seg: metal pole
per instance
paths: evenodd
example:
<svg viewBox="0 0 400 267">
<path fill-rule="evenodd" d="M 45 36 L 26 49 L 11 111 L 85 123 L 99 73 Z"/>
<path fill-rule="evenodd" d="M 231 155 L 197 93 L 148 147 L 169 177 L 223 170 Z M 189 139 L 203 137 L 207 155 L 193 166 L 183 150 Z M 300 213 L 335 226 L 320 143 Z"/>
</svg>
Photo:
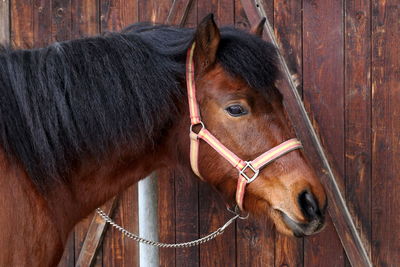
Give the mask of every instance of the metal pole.
<svg viewBox="0 0 400 267">
<path fill-rule="evenodd" d="M 158 216 L 157 212 L 158 208 L 157 180 L 156 173 L 153 173 L 143 180 L 139 181 L 138 191 L 139 205 L 139 232 L 141 237 L 156 241 L 158 241 Z M 144 244 L 140 243 L 139 250 L 139 262 L 141 267 L 159 267 L 159 251 L 157 247 Z"/>
</svg>

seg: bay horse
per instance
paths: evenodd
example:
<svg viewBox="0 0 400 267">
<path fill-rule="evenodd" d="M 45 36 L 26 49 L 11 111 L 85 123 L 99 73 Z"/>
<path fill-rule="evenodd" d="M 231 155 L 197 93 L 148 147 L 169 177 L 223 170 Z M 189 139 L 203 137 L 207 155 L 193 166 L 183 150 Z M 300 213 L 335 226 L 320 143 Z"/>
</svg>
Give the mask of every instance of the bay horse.
<svg viewBox="0 0 400 267">
<path fill-rule="evenodd" d="M 29 50 L 2 49 L 0 57 L 0 266 L 56 266 L 60 258 L 69 233 L 75 224 L 109 199 L 154 171 L 163 167 L 174 168 L 191 173 L 188 128 L 190 124 L 185 75 L 186 52 L 195 41 L 194 60 L 196 95 L 202 119 L 208 130 L 223 144 L 243 159 L 251 159 L 295 136 L 294 132 L 283 105 L 283 98 L 274 84 L 279 74 L 275 47 L 260 38 L 263 21 L 249 33 L 228 27 L 218 28 L 210 14 L 194 29 L 136 24 L 119 33 L 55 43 L 45 48 Z M 276 160 L 260 171 L 258 179 L 247 185 L 243 205 L 244 210 L 256 216 L 270 216 L 279 232 L 300 237 L 318 232 L 323 226 L 327 199 L 323 188 L 301 150 L 295 150 Z M 216 150 L 201 141 L 198 156 L 199 171 L 204 180 L 215 188 L 229 205 L 234 203 L 238 173 Z"/>
</svg>

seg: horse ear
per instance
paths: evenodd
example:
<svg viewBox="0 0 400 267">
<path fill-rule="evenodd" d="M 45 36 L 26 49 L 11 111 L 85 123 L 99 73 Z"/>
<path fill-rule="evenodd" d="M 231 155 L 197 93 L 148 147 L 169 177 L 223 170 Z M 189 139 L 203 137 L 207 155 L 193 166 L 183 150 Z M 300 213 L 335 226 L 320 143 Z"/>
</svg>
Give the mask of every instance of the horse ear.
<svg viewBox="0 0 400 267">
<path fill-rule="evenodd" d="M 261 19 L 259 23 L 251 28 L 250 33 L 251 33 L 261 38 L 263 33 L 264 25 L 266 21 L 266 18 L 265 17 Z"/>
<path fill-rule="evenodd" d="M 195 67 L 196 71 L 202 72 L 215 63 L 216 59 L 216 56 L 220 40 L 220 33 L 218 28 L 214 20 L 213 14 L 209 14 L 201 21 L 197 28 L 194 39 L 196 43 L 196 47 L 194 51 L 194 59 Z"/>
</svg>

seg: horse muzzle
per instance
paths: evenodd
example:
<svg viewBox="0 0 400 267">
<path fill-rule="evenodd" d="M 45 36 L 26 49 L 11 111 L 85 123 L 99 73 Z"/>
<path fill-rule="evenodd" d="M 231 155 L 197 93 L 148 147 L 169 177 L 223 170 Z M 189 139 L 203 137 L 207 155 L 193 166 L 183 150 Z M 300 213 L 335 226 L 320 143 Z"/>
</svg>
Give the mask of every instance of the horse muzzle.
<svg viewBox="0 0 400 267">
<path fill-rule="evenodd" d="M 321 210 L 313 194 L 307 191 L 303 191 L 298 198 L 299 205 L 305 219 L 305 222 L 299 222 L 291 218 L 286 212 L 280 211 L 281 216 L 286 225 L 293 231 L 294 236 L 299 237 L 308 236 L 322 231 L 325 225 L 325 216 L 326 204 Z"/>
</svg>

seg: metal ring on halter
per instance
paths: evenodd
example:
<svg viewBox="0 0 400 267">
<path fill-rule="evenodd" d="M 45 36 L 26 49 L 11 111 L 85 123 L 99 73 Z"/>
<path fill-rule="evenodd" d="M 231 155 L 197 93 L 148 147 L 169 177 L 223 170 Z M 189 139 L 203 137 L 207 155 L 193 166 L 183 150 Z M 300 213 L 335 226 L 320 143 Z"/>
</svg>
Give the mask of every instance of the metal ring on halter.
<svg viewBox="0 0 400 267">
<path fill-rule="evenodd" d="M 191 134 L 192 132 L 196 134 L 197 134 L 199 133 L 195 133 L 193 130 L 193 127 L 199 125 L 199 124 L 203 127 L 199 130 L 199 132 L 203 129 L 205 129 L 205 126 L 203 122 L 201 120 L 199 123 L 195 124 L 190 125 L 190 130 Z"/>
<path fill-rule="evenodd" d="M 259 170 L 254 168 L 249 161 L 245 161 L 246 164 L 240 172 L 240 176 L 241 175 L 246 179 L 247 183 L 250 183 L 256 179 L 259 173 Z M 249 168 L 254 172 L 254 174 L 251 178 L 246 175 L 245 171 L 248 167 Z"/>
<path fill-rule="evenodd" d="M 237 204 L 232 208 L 228 206 L 227 209 L 227 210 L 233 214 L 238 216 L 238 218 L 243 220 L 248 219 L 249 215 L 248 211 L 244 216 L 243 211 L 241 211 Z"/>
</svg>

